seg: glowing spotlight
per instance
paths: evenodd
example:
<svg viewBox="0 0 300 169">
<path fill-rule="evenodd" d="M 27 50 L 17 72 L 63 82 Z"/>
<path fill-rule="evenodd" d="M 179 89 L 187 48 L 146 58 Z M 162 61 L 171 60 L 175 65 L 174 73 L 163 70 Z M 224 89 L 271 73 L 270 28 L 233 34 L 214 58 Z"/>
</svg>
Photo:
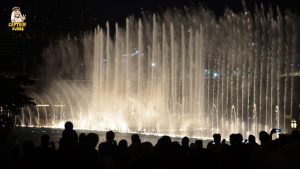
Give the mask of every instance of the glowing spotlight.
<svg viewBox="0 0 300 169">
<path fill-rule="evenodd" d="M 65 107 L 65 105 L 53 105 L 53 107 Z"/>
<path fill-rule="evenodd" d="M 156 65 L 156 63 L 152 62 L 151 65 L 153 67 L 157 66 Z"/>
<path fill-rule="evenodd" d="M 218 78 L 219 76 L 220 75 L 216 72 L 213 73 L 213 78 Z"/>
<path fill-rule="evenodd" d="M 297 127 L 297 121 L 295 120 L 291 120 L 291 127 L 292 129 L 296 129 Z"/>
<path fill-rule="evenodd" d="M 36 107 L 49 107 L 51 105 L 45 104 L 37 104 Z"/>
</svg>

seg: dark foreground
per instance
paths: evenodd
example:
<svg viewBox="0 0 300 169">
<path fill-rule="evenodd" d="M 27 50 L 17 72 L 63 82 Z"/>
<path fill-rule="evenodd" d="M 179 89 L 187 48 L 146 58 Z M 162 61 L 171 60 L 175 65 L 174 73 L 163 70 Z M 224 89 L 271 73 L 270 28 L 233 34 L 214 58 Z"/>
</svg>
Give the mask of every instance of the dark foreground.
<svg viewBox="0 0 300 169">
<path fill-rule="evenodd" d="M 300 165 L 300 130 L 295 130 L 289 135 L 281 135 L 279 139 L 272 140 L 273 129 L 270 134 L 263 131 L 260 132 L 259 139 L 260 144 L 256 144 L 255 137 L 251 135 L 244 140 L 242 134 L 231 134 L 230 139 L 228 144 L 222 139 L 220 134 L 213 134 L 213 141 L 209 142 L 205 148 L 202 140 L 190 140 L 186 136 L 179 141 L 172 141 L 170 136 L 163 136 L 158 139 L 157 143 L 147 140 L 145 136 L 136 134 L 131 135 L 131 142 L 129 143 L 124 139 L 115 139 L 115 133 L 111 131 L 105 133 L 105 140 L 104 133 L 98 133 L 86 131 L 87 134 L 82 133 L 78 136 L 77 131 L 73 130 L 73 123 L 67 122 L 64 130 L 53 130 L 43 129 L 39 132 L 34 131 L 34 129 L 24 131 L 20 130 L 13 132 L 9 132 L 6 130 L 1 130 L 0 141 L 0 169 L 13 168 L 28 168 L 32 169 L 39 168 L 74 168 L 91 169 L 95 168 L 106 169 L 136 169 L 140 168 L 153 169 L 162 169 L 169 168 L 171 169 L 182 168 L 237 169 L 256 169 L 271 168 L 298 169 Z M 27 137 L 23 136 L 24 140 L 19 140 L 20 144 L 15 142 L 13 135 L 22 135 L 27 135 L 29 139 L 40 137 L 40 144 L 33 140 L 27 140 Z M 59 140 L 58 144 L 49 140 Z M 128 134 L 123 136 L 128 137 Z"/>
</svg>

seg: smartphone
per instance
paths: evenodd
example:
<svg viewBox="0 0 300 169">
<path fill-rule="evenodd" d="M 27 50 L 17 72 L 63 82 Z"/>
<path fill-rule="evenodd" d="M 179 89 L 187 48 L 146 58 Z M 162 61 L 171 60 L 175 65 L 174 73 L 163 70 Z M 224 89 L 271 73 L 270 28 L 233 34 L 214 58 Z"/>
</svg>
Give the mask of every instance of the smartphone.
<svg viewBox="0 0 300 169">
<path fill-rule="evenodd" d="M 279 138 L 279 133 L 280 135 L 282 130 L 279 128 L 274 128 L 273 130 L 275 131 L 271 137 L 272 137 L 272 140 L 274 140 L 278 138 Z"/>
<path fill-rule="evenodd" d="M 281 129 L 277 128 L 275 129 L 276 133 L 281 133 Z"/>
</svg>

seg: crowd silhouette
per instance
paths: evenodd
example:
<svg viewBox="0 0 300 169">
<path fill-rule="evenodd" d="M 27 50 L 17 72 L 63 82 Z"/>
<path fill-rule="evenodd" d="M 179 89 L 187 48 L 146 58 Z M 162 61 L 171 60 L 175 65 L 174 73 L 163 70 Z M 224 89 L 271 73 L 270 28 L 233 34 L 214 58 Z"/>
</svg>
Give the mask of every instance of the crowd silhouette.
<svg viewBox="0 0 300 169">
<path fill-rule="evenodd" d="M 78 136 L 77 132 L 73 128 L 72 122 L 65 122 L 65 128 L 59 141 L 59 146 L 56 148 L 47 134 L 41 136 L 40 145 L 36 147 L 32 141 L 25 141 L 20 145 L 11 145 L 7 140 L 9 133 L 1 130 L 0 139 L 0 168 L 5 169 L 23 168 L 38 169 L 44 168 L 49 169 L 55 168 L 72 169 L 78 168 L 85 169 L 173 169 L 181 168 L 202 169 L 266 169 L 270 168 L 275 169 L 298 169 L 300 160 L 300 130 L 293 130 L 290 135 L 282 135 L 278 138 L 272 141 L 272 134 L 276 132 L 273 129 L 270 134 L 264 131 L 259 132 L 259 140 L 260 144 L 257 143 L 255 136 L 251 135 L 244 140 L 242 134 L 231 134 L 229 138 L 229 143 L 218 134 L 213 134 L 213 140 L 208 143 L 207 148 L 203 148 L 203 140 L 197 140 L 191 144 L 188 137 L 183 137 L 181 143 L 174 141 L 168 136 L 161 136 L 155 145 L 149 142 L 142 142 L 138 134 L 132 134 L 130 146 L 127 141 L 123 139 L 117 143 L 115 140 L 115 133 L 111 131 L 106 132 L 106 141 L 99 143 L 99 138 L 97 134 L 93 133 L 82 133 Z"/>
</svg>

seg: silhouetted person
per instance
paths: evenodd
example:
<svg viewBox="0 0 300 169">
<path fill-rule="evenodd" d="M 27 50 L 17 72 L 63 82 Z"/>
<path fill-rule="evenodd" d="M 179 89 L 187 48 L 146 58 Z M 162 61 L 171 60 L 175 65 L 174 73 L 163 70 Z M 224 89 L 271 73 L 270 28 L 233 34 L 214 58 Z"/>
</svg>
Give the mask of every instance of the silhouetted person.
<svg viewBox="0 0 300 169">
<path fill-rule="evenodd" d="M 254 147 L 258 146 L 258 143 L 256 143 L 256 139 L 254 135 L 249 135 L 248 138 L 248 144 L 252 146 L 256 146 Z"/>
<path fill-rule="evenodd" d="M 128 150 L 128 144 L 126 140 L 124 139 L 120 140 L 120 141 L 117 147 L 118 152 L 128 151 L 126 150 Z"/>
<path fill-rule="evenodd" d="M 195 169 L 196 168 L 209 168 L 209 164 L 210 160 L 209 154 L 207 150 L 208 149 L 203 148 L 203 141 L 201 140 L 197 140 L 195 141 L 196 149 L 195 154 L 191 153 L 191 158 Z M 192 151 L 192 146 L 191 149 Z"/>
<path fill-rule="evenodd" d="M 122 139 L 121 141 L 120 139 L 119 145 L 118 143 L 116 154 L 116 158 L 117 168 L 118 168 L 122 169 L 120 168 L 126 169 L 130 167 L 130 157 L 128 149 L 128 144 L 126 140 Z"/>
<path fill-rule="evenodd" d="M 154 150 L 154 148 L 151 142 L 144 142 L 140 144 L 140 153 L 137 160 L 136 158 L 132 163 L 132 169 L 153 169 L 158 168 L 155 162 L 154 155 L 153 156 Z"/>
<path fill-rule="evenodd" d="M 85 151 L 87 148 L 87 137 L 85 133 L 81 133 L 79 136 L 79 140 L 78 145 L 80 153 Z"/>
<path fill-rule="evenodd" d="M 138 134 L 133 134 L 131 137 L 132 144 L 141 144 L 141 140 Z"/>
<path fill-rule="evenodd" d="M 59 150 L 66 152 L 68 152 L 75 153 L 73 152 L 72 152 L 77 145 L 78 137 L 78 136 L 75 130 L 73 130 L 73 124 L 69 121 L 65 123 L 65 129 L 62 133 L 62 136 L 59 143 Z"/>
<path fill-rule="evenodd" d="M 82 168 L 99 168 L 98 159 L 98 151 L 96 149 L 96 145 L 98 144 L 99 140 L 99 138 L 97 134 L 95 133 L 90 133 L 86 136 L 85 141 L 85 151 L 81 155 L 81 159 L 78 159 L 84 161 L 85 166 Z"/>
<path fill-rule="evenodd" d="M 269 143 L 270 141 L 270 137 L 268 133 L 264 131 L 261 131 L 259 134 L 259 139 L 261 143 L 260 145 L 264 145 Z"/>
<path fill-rule="evenodd" d="M 187 151 L 187 152 L 182 149 L 182 145 L 177 141 L 173 141 L 170 146 L 169 155 L 170 160 L 173 161 L 173 162 L 169 164 L 170 168 L 182 168 L 187 167 L 185 168 L 189 168 L 191 167 L 185 165 L 189 164 L 189 154 L 190 152 L 188 148 Z M 191 146 L 187 145 L 189 149 L 189 147 Z"/>
<path fill-rule="evenodd" d="M 95 155 L 95 157 L 98 153 L 99 152 L 95 149 L 97 144 L 98 144 L 99 140 L 99 138 L 97 134 L 95 133 L 89 133 L 86 137 L 86 146 L 88 151 L 90 155 Z"/>
<path fill-rule="evenodd" d="M 114 140 L 115 136 L 115 133 L 112 131 L 108 131 L 106 134 L 106 142 L 111 144 L 115 144 L 116 146 L 116 141 Z"/>
<path fill-rule="evenodd" d="M 79 136 L 79 143 L 81 144 L 85 144 L 86 142 L 87 137 L 85 133 L 81 133 Z"/>
<path fill-rule="evenodd" d="M 275 128 L 273 129 L 272 129 L 269 136 L 268 147 L 267 151 L 262 154 L 259 165 L 260 168 L 269 168 L 276 169 L 289 168 L 288 165 L 287 159 L 284 157 L 282 147 L 284 143 L 282 139 L 281 138 L 277 138 L 274 140 L 272 140 L 272 135 L 276 133 L 277 133 L 277 129 Z M 299 163 L 298 166 L 297 168 L 299 168 Z M 291 164 L 290 162 L 289 164 Z"/>
<path fill-rule="evenodd" d="M 115 165 L 116 154 L 117 146 L 115 139 L 114 141 L 115 135 L 116 134 L 112 131 L 108 131 L 107 133 L 106 131 L 106 141 L 101 143 L 98 147 L 99 154 L 101 157 L 103 161 L 105 169 L 106 168 L 113 168 L 117 167 Z"/>
<path fill-rule="evenodd" d="M 251 162 L 254 168 L 262 168 L 262 167 L 266 160 L 266 158 L 270 151 L 270 145 L 271 139 L 270 135 L 266 132 L 264 131 L 260 131 L 259 134 L 260 145 L 258 147 L 256 151 L 255 148 L 250 156 Z"/>
<path fill-rule="evenodd" d="M 128 147 L 129 151 L 130 154 L 133 161 L 140 158 L 141 152 L 141 140 L 138 134 L 133 134 L 131 137 L 131 142 L 132 142 L 130 146 Z"/>
<path fill-rule="evenodd" d="M 299 154 L 300 150 L 300 131 L 298 130 L 293 130 L 290 137 L 290 141 L 287 145 L 283 146 L 281 150 L 282 154 L 285 158 L 287 160 L 288 166 L 285 168 L 290 169 L 297 169 L 299 168 L 300 156 Z"/>
<path fill-rule="evenodd" d="M 229 140 L 231 147 L 241 146 L 243 143 L 243 138 L 241 134 L 239 133 L 237 134 L 232 134 L 228 137 L 231 138 Z"/>
<path fill-rule="evenodd" d="M 170 165 L 173 160 L 171 154 L 172 142 L 170 137 L 168 136 L 162 136 L 158 141 L 156 145 L 154 147 L 154 155 L 157 163 L 156 165 L 161 167 L 158 168 L 170 168 Z"/>
<path fill-rule="evenodd" d="M 49 135 L 45 134 L 41 136 L 41 145 L 35 149 L 35 155 L 39 162 L 39 166 L 42 168 L 52 168 L 53 161 L 54 155 L 54 149 L 49 147 L 50 139 Z"/>
<path fill-rule="evenodd" d="M 241 133 L 237 133 L 236 136 L 237 141 L 237 145 L 239 145 L 239 146 L 243 144 L 243 137 Z"/>
<path fill-rule="evenodd" d="M 211 151 L 212 152 L 217 153 L 221 151 L 222 149 L 221 139 L 221 135 L 219 134 L 213 134 L 213 141 L 210 141 L 207 146 L 207 150 Z"/>
<path fill-rule="evenodd" d="M 199 158 L 199 148 L 197 144 L 193 143 L 190 144 L 190 148 L 189 157 L 190 161 L 187 162 L 190 163 L 191 163 L 192 168 L 196 168 L 195 169 L 199 167 L 200 167 L 199 164 L 199 163 L 201 159 L 197 159 Z"/>
<path fill-rule="evenodd" d="M 149 157 L 153 155 L 153 146 L 151 142 L 146 141 L 146 142 L 141 143 L 141 156 L 144 157 Z"/>
<path fill-rule="evenodd" d="M 182 147 L 189 148 L 189 138 L 187 137 L 183 137 L 181 141 L 182 145 Z"/>
<path fill-rule="evenodd" d="M 261 143 L 259 147 L 261 153 L 265 154 L 268 153 L 270 145 L 271 138 L 269 134 L 267 132 L 263 131 L 262 130 L 259 134 L 259 139 Z"/>
<path fill-rule="evenodd" d="M 59 150 L 57 158 L 62 165 L 62 167 L 68 168 L 72 168 L 76 167 L 76 163 L 74 163 L 74 160 L 76 160 L 79 151 L 78 148 L 78 136 L 75 130 L 73 130 L 73 124 L 69 121 L 65 123 L 65 129 L 62 133 L 62 136 L 59 142 Z"/>
<path fill-rule="evenodd" d="M 223 149 L 223 144 L 221 142 L 221 135 L 219 134 L 213 134 L 213 141 L 211 141 L 207 144 L 207 148 L 209 155 L 209 164 L 211 168 L 217 168 L 219 164 L 219 161 L 221 157 L 221 154 L 220 154 Z"/>
<path fill-rule="evenodd" d="M 61 138 L 59 147 L 60 149 L 63 148 L 70 146 L 72 146 L 76 145 L 76 144 L 78 140 L 78 136 L 75 130 L 73 130 L 73 126 L 72 122 L 69 122 L 69 121 L 65 123 L 65 129 L 62 133 L 62 138 Z"/>
<path fill-rule="evenodd" d="M 200 149 L 204 148 L 203 147 L 203 141 L 201 140 L 196 140 L 195 143 L 198 147 Z"/>
<path fill-rule="evenodd" d="M 181 149 L 182 153 L 184 156 L 188 156 L 189 154 L 189 138 L 187 137 L 183 137 L 181 141 Z"/>
<path fill-rule="evenodd" d="M 226 168 L 237 169 L 243 168 L 247 169 L 249 165 L 247 160 L 249 160 L 248 157 L 245 144 L 243 144 L 243 136 L 239 133 L 237 134 L 231 134 L 229 137 L 230 146 L 224 146 L 221 154 L 220 165 L 219 167 L 221 168 L 228 169 Z M 248 165 L 244 165 L 247 164 L 248 164 Z"/>
<path fill-rule="evenodd" d="M 114 157 L 117 147 L 116 141 L 114 140 L 115 136 L 115 133 L 112 131 L 108 131 L 106 134 L 106 142 L 101 143 L 98 148 L 98 152 L 99 150 L 100 155 L 108 156 L 112 158 Z"/>
</svg>

